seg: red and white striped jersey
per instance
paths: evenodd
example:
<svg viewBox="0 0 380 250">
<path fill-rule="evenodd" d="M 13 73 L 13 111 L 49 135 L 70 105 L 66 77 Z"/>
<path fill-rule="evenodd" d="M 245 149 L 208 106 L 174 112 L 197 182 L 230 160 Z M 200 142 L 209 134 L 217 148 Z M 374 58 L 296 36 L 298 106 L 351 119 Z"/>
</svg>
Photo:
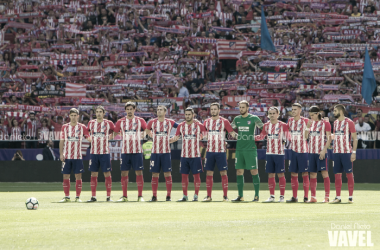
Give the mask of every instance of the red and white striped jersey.
<svg viewBox="0 0 380 250">
<path fill-rule="evenodd" d="M 355 125 L 353 121 L 350 119 L 346 117 L 343 121 L 339 121 L 339 120 L 334 121 L 334 138 L 333 153 L 352 153 L 351 138 L 351 134 L 349 133 L 356 133 Z"/>
<path fill-rule="evenodd" d="M 27 130 L 26 136 L 31 137 L 36 137 L 37 135 L 37 126 L 38 128 L 37 120 L 32 120 L 28 118 L 27 120 L 28 124 L 26 126 L 26 132 Z"/>
<path fill-rule="evenodd" d="M 202 134 L 207 131 L 206 130 L 202 123 L 196 122 L 191 123 L 193 124 L 188 124 L 184 121 L 184 122 L 180 123 L 178 127 L 176 132 L 176 136 L 178 136 L 182 133 L 182 146 L 181 157 L 190 158 L 195 158 L 200 157 L 199 142 L 200 139 L 202 139 Z"/>
<path fill-rule="evenodd" d="M 93 154 L 109 154 L 109 145 L 108 140 L 110 135 L 114 130 L 114 124 L 110 121 L 105 119 L 104 118 L 102 122 L 98 123 L 96 119 L 95 120 L 91 120 L 88 124 L 87 128 L 89 132 L 90 136 L 92 136 L 91 146 L 91 150 L 90 153 Z"/>
<path fill-rule="evenodd" d="M 313 121 L 311 127 L 310 126 L 309 141 L 309 153 L 319 154 L 323 149 L 325 145 L 326 133 L 327 132 L 331 132 L 331 126 L 329 122 L 321 120 L 322 121 Z"/>
<path fill-rule="evenodd" d="M 122 149 L 122 141 L 114 141 L 109 143 L 110 155 L 110 159 L 113 160 L 119 160 L 121 159 Z"/>
<path fill-rule="evenodd" d="M 207 152 L 226 152 L 225 141 L 225 135 L 226 131 L 230 133 L 231 132 L 233 131 L 232 127 L 228 120 L 222 117 L 218 118 L 220 119 L 214 120 L 211 118 L 206 119 L 206 120 L 203 124 L 208 133 Z"/>
<path fill-rule="evenodd" d="M 153 138 L 153 142 L 152 153 L 171 153 L 169 141 L 170 137 L 170 133 L 172 129 L 175 125 L 175 121 L 170 119 L 166 119 L 162 122 L 161 122 L 156 118 L 157 119 L 150 120 L 148 123 L 147 128 L 148 130 L 152 130 Z"/>
<path fill-rule="evenodd" d="M 82 154 L 81 149 L 82 143 L 82 139 L 89 136 L 88 130 L 84 124 L 78 123 L 74 126 L 70 125 L 70 123 L 63 125 L 61 131 L 60 136 L 60 140 L 64 140 L 63 155 L 65 159 L 82 159 Z"/>
<path fill-rule="evenodd" d="M 49 128 L 47 127 L 41 127 L 39 131 L 38 140 L 39 138 L 39 143 L 47 143 L 47 140 L 49 140 L 50 132 Z"/>
<path fill-rule="evenodd" d="M 116 124 L 114 132 L 121 132 L 122 138 L 122 154 L 142 153 L 141 140 L 141 131 L 144 131 L 147 127 L 146 123 L 144 119 L 136 116 L 134 116 L 133 119 L 129 119 L 126 117 L 119 119 Z"/>
<path fill-rule="evenodd" d="M 11 129 L 11 133 L 10 140 L 22 140 L 21 133 L 21 129 L 18 125 L 17 127 L 12 127 Z"/>
<path fill-rule="evenodd" d="M 307 127 L 307 122 L 308 124 L 309 119 L 302 117 L 301 116 L 299 120 L 295 121 L 293 117 L 292 117 L 288 119 L 288 123 L 287 123 L 289 130 L 291 134 L 291 150 L 298 153 L 308 153 L 308 147 L 306 139 L 304 137 L 304 131 Z"/>
<path fill-rule="evenodd" d="M 267 147 L 266 154 L 269 154 L 284 155 L 284 145 L 283 140 L 286 140 L 286 134 L 289 132 L 287 124 L 283 122 L 279 121 L 275 124 L 273 124 L 269 121 L 269 122 L 265 123 L 262 130 L 260 135 L 256 136 L 255 135 L 255 140 L 261 140 L 265 138 L 266 135 L 267 137 Z"/>
</svg>

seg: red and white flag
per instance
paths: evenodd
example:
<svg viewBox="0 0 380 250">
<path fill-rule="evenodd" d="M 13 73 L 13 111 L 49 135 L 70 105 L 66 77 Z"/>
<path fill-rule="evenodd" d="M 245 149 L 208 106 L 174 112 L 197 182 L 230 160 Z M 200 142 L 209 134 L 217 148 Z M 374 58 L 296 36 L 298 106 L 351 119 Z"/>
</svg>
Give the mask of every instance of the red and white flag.
<svg viewBox="0 0 380 250">
<path fill-rule="evenodd" d="M 268 72 L 268 77 L 267 75 L 268 83 L 269 84 L 278 84 L 284 81 L 286 81 L 287 75 L 286 71 L 285 73 L 272 73 Z"/>
<path fill-rule="evenodd" d="M 221 59 L 238 59 L 238 56 L 241 51 L 247 50 L 247 43 L 246 41 L 234 40 L 218 40 L 217 43 L 217 48 L 218 58 Z"/>
<path fill-rule="evenodd" d="M 66 83 L 66 89 L 65 96 L 68 97 L 86 97 L 86 86 L 82 84 Z"/>
</svg>

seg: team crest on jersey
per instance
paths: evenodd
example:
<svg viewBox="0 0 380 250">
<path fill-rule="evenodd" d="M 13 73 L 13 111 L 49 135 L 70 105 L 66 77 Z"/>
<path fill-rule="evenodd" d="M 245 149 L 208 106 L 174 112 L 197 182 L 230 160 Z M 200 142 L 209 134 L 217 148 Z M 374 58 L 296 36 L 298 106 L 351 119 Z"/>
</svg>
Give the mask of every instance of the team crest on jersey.
<svg viewBox="0 0 380 250">
<path fill-rule="evenodd" d="M 301 127 L 302 126 L 301 122 L 299 125 L 298 123 L 298 127 Z"/>
<path fill-rule="evenodd" d="M 279 127 L 275 129 L 277 130 L 276 131 L 280 129 Z"/>
<path fill-rule="evenodd" d="M 76 130 L 76 133 L 79 133 L 80 131 L 81 130 Z"/>
<path fill-rule="evenodd" d="M 193 131 L 197 130 L 195 129 L 197 128 L 193 128 Z"/>
<path fill-rule="evenodd" d="M 247 124 L 250 125 L 251 123 L 251 121 L 247 121 Z"/>
<path fill-rule="evenodd" d="M 105 126 L 103 124 L 102 129 L 105 129 Z"/>
<path fill-rule="evenodd" d="M 137 123 L 133 123 L 133 126 L 137 125 Z"/>
<path fill-rule="evenodd" d="M 322 124 L 320 124 L 316 127 L 318 128 L 322 126 Z"/>
<path fill-rule="evenodd" d="M 167 129 L 168 127 L 167 123 L 165 126 L 164 124 L 164 128 Z"/>
</svg>

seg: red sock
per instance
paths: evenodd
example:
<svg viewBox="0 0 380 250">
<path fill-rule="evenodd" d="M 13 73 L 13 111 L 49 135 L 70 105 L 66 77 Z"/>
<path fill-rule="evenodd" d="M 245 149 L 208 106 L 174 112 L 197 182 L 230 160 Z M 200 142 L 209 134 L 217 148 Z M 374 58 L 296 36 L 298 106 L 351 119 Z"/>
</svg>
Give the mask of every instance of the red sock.
<svg viewBox="0 0 380 250">
<path fill-rule="evenodd" d="M 63 182 L 63 186 L 64 192 L 66 197 L 69 197 L 70 195 L 70 179 L 64 179 Z"/>
<path fill-rule="evenodd" d="M 317 178 L 311 178 L 310 180 L 311 196 L 312 197 L 314 197 L 315 199 L 316 195 L 317 182 Z"/>
<path fill-rule="evenodd" d="M 275 194 L 275 190 L 276 184 L 275 177 L 271 177 L 273 178 L 268 178 L 268 186 L 270 193 L 270 195 L 274 196 Z"/>
<path fill-rule="evenodd" d="M 336 196 L 339 196 L 340 198 L 341 194 L 342 180 L 342 174 L 335 174 L 335 184 L 336 192 Z"/>
<path fill-rule="evenodd" d="M 91 185 L 92 197 L 96 197 L 96 192 L 98 180 L 98 177 L 91 177 L 91 183 L 90 183 Z"/>
<path fill-rule="evenodd" d="M 188 195 L 187 192 L 189 182 L 188 175 L 189 174 L 182 174 L 182 185 L 183 193 L 186 197 Z"/>
<path fill-rule="evenodd" d="M 128 176 L 124 176 L 122 177 L 121 178 L 121 184 L 123 193 L 123 197 L 127 197 L 127 191 L 129 178 Z"/>
<path fill-rule="evenodd" d="M 228 176 L 226 175 L 222 176 L 221 177 L 222 181 L 223 195 L 223 196 L 227 197 L 228 187 Z"/>
<path fill-rule="evenodd" d="M 303 178 L 303 185 L 304 193 L 304 197 L 308 197 L 309 187 L 310 183 L 309 182 L 309 177 L 307 174 L 306 176 L 302 176 Z"/>
<path fill-rule="evenodd" d="M 151 185 L 152 187 L 153 196 L 157 197 L 158 184 L 159 180 L 158 182 L 159 177 L 152 177 Z"/>
<path fill-rule="evenodd" d="M 110 176 L 105 178 L 105 182 L 107 197 L 110 197 L 111 193 L 112 185 L 112 177 Z"/>
<path fill-rule="evenodd" d="M 200 174 L 193 174 L 194 180 L 195 195 L 198 195 L 199 194 L 200 184 L 201 186 Z"/>
<path fill-rule="evenodd" d="M 142 194 L 144 184 L 143 175 L 138 175 L 137 174 L 136 179 L 138 190 L 138 195 L 139 197 L 143 195 Z"/>
<path fill-rule="evenodd" d="M 348 182 L 348 184 L 349 196 L 353 196 L 354 186 L 354 180 L 353 173 L 347 173 L 346 175 Z"/>
<path fill-rule="evenodd" d="M 279 179 L 280 195 L 282 196 L 286 195 L 285 194 L 286 180 L 284 175 L 283 177 L 280 177 Z"/>
<path fill-rule="evenodd" d="M 213 184 L 213 176 L 208 176 L 207 174 L 206 179 L 206 184 L 207 192 L 207 196 L 211 197 Z"/>
<path fill-rule="evenodd" d="M 82 189 L 82 180 L 76 180 L 76 197 L 80 197 L 80 196 Z"/>
<path fill-rule="evenodd" d="M 327 177 L 325 179 L 324 177 L 324 182 L 325 194 L 325 198 L 329 198 L 330 188 L 330 179 L 331 178 Z"/>
<path fill-rule="evenodd" d="M 166 182 L 167 196 L 171 197 L 169 196 L 171 196 L 172 184 L 172 176 L 167 176 L 169 177 L 165 177 Z"/>
<path fill-rule="evenodd" d="M 297 198 L 297 194 L 299 186 L 298 177 L 299 176 L 291 176 L 291 185 L 293 193 L 293 197 L 296 198 Z"/>
</svg>

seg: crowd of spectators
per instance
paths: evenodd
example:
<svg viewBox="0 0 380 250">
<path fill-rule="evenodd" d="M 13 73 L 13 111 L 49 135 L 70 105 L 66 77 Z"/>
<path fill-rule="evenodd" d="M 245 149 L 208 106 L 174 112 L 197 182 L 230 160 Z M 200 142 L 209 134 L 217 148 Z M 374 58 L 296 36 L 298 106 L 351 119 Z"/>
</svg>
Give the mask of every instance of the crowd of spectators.
<svg viewBox="0 0 380 250">
<path fill-rule="evenodd" d="M 0 138 L 7 136 L 11 142 L 0 140 L 0 147 L 46 148 L 48 140 L 58 138 L 40 138 L 40 132 L 59 132 L 63 124 L 68 121 L 68 111 L 72 106 L 80 109 L 80 122 L 87 124 L 94 116 L 93 106 L 104 105 L 107 111 L 106 118 L 114 122 L 124 115 L 124 103 L 131 100 L 137 103 L 137 114 L 148 120 L 153 118 L 157 104 L 166 104 L 169 109 L 168 116 L 178 121 L 184 120 L 183 110 L 189 106 L 195 109 L 198 120 L 203 121 L 209 117 L 209 104 L 216 101 L 221 103 L 221 115 L 231 120 L 240 113 L 235 104 L 241 100 L 249 100 L 250 111 L 267 122 L 266 111 L 272 105 L 281 109 L 281 120 L 287 121 L 292 102 L 302 103 L 304 110 L 303 115 L 307 117 L 308 106 L 317 105 L 323 110 L 323 116 L 333 122 L 332 107 L 337 103 L 347 104 L 347 116 L 355 121 L 357 131 L 380 131 L 380 86 L 374 91 L 371 105 L 364 103 L 361 93 L 362 75 L 365 49 L 368 49 L 378 86 L 380 81 L 380 1 L 362 0 L 270 0 L 261 1 L 241 0 L 197 0 L 161 1 L 125 0 L 118 1 L 90 0 L 0 0 L 0 103 Z M 276 53 L 260 49 L 262 11 L 263 9 L 270 35 L 276 48 Z M 367 148 L 380 147 L 377 142 L 370 145 L 364 142 L 359 147 Z M 36 140 L 24 143 L 17 142 L 21 137 Z"/>
</svg>

